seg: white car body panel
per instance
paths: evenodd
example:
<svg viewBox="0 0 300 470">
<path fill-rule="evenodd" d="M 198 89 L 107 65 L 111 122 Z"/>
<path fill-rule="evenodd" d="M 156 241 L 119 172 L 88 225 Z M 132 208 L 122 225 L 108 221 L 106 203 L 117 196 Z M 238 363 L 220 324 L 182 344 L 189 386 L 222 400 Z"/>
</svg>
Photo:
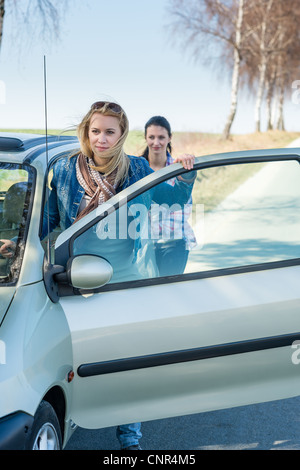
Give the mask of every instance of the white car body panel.
<svg viewBox="0 0 300 470">
<path fill-rule="evenodd" d="M 63 298 L 60 302 L 66 314 L 72 335 L 74 362 L 74 370 L 84 363 L 93 363 L 160 353 L 213 346 L 287 334 L 298 333 L 300 326 L 298 315 L 300 302 L 296 287 L 300 274 L 299 266 L 244 274 L 196 280 L 186 282 L 102 293 L 80 298 Z M 191 362 L 89 377 L 76 377 L 74 383 L 73 420 L 81 426 L 91 428 L 111 425 L 112 415 L 116 416 L 114 424 L 128 420 L 130 416 L 140 420 L 149 420 L 158 417 L 182 414 L 182 401 L 185 402 L 184 413 L 198 412 L 258 402 L 262 395 L 268 400 L 297 395 L 300 382 L 299 372 L 291 360 L 292 351 L 290 347 L 277 350 L 261 351 Z M 267 382 L 274 382 L 274 387 L 267 387 Z M 286 381 L 278 380 L 283 374 Z M 122 379 L 122 387 L 117 385 Z"/>
</svg>

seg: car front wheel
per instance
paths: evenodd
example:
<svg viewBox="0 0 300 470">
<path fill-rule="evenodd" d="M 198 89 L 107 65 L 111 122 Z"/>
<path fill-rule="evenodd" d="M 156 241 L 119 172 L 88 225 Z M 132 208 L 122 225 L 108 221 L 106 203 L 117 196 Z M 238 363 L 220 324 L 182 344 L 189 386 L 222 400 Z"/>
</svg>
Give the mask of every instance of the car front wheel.
<svg viewBox="0 0 300 470">
<path fill-rule="evenodd" d="M 47 401 L 42 401 L 37 410 L 31 430 L 26 443 L 26 450 L 62 450 L 62 437 L 59 422 L 56 414 L 52 406 Z"/>
</svg>

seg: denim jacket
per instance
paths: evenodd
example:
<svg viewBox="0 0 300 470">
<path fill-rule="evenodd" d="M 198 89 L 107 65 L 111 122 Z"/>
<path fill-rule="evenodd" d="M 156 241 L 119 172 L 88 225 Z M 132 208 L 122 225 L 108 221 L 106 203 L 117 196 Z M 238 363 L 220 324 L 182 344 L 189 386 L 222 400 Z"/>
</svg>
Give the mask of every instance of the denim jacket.
<svg viewBox="0 0 300 470">
<path fill-rule="evenodd" d="M 71 157 L 66 157 L 58 160 L 53 167 L 53 177 L 51 183 L 51 191 L 49 199 L 49 218 L 50 232 L 60 224 L 61 229 L 64 230 L 73 224 L 76 218 L 80 204 L 85 192 L 83 188 L 79 183 L 76 176 L 76 168 L 77 156 Z M 170 203 L 168 204 L 180 203 L 185 204 L 191 195 L 192 184 L 181 181 L 177 179 L 174 188 L 166 183 L 159 184 L 160 191 L 147 191 L 140 196 L 140 202 L 148 208 L 150 207 L 152 200 L 158 203 Z M 145 158 L 141 157 L 128 156 L 130 163 L 128 174 L 124 183 L 116 188 L 117 193 L 153 172 Z M 47 235 L 47 207 L 46 205 L 44 216 L 42 239 Z"/>
</svg>

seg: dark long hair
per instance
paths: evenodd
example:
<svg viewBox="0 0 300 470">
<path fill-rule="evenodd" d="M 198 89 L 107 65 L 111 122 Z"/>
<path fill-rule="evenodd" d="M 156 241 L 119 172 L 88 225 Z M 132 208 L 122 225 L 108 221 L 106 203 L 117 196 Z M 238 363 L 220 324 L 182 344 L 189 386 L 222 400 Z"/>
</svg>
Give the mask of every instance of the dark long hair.
<svg viewBox="0 0 300 470">
<path fill-rule="evenodd" d="M 162 127 L 166 129 L 170 138 L 171 138 L 172 134 L 171 128 L 170 124 L 167 119 L 162 116 L 154 116 L 149 119 L 145 125 L 144 131 L 145 139 L 146 137 L 148 127 L 152 126 L 153 125 Z M 141 156 L 147 159 L 148 161 L 149 151 L 148 145 Z M 172 154 L 172 148 L 171 143 L 168 143 L 168 144 L 167 148 L 170 154 Z"/>
</svg>

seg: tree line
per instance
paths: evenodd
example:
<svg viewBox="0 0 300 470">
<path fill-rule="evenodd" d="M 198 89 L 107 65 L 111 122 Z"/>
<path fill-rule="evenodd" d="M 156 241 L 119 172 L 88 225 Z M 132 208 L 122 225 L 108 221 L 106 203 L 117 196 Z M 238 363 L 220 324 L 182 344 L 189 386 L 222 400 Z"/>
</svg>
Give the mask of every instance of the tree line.
<svg viewBox="0 0 300 470">
<path fill-rule="evenodd" d="M 254 113 L 255 131 L 261 131 L 261 123 L 262 105 L 266 104 L 267 118 L 267 129 L 277 129 L 284 130 L 284 103 L 286 98 L 292 91 L 292 84 L 297 78 L 300 66 L 299 56 L 300 52 L 300 35 L 298 26 L 300 22 L 300 0 L 168 0 L 168 9 L 171 36 L 183 46 L 184 50 L 189 49 L 195 58 L 207 62 L 219 52 L 220 56 L 218 62 L 220 68 L 231 72 L 231 100 L 230 109 L 224 126 L 223 137 L 228 138 L 236 115 L 240 87 L 246 87 L 256 96 Z M 59 37 L 60 21 L 69 4 L 69 0 L 0 0 L 0 49 L 5 15 L 9 14 L 15 16 L 15 29 L 17 36 L 22 27 L 28 30 L 31 40 L 41 38 L 50 43 L 52 39 Z M 13 37 L 16 44 L 18 37 Z"/>
<path fill-rule="evenodd" d="M 221 52 L 218 63 L 220 67 L 230 70 L 232 75 L 231 86 L 231 103 L 229 112 L 223 131 L 223 137 L 228 139 L 237 110 L 239 89 L 247 86 L 251 93 L 255 94 L 255 102 L 254 119 L 256 131 L 261 131 L 261 122 L 262 106 L 265 102 L 267 115 L 267 129 L 275 129 L 284 130 L 284 100 L 292 90 L 292 84 L 299 70 L 300 36 L 299 32 L 300 8 L 300 0 L 169 0 L 168 9 L 170 18 L 171 36 L 185 48 L 189 49 L 197 60 L 207 61 L 210 55 L 215 56 L 217 50 Z"/>
</svg>

